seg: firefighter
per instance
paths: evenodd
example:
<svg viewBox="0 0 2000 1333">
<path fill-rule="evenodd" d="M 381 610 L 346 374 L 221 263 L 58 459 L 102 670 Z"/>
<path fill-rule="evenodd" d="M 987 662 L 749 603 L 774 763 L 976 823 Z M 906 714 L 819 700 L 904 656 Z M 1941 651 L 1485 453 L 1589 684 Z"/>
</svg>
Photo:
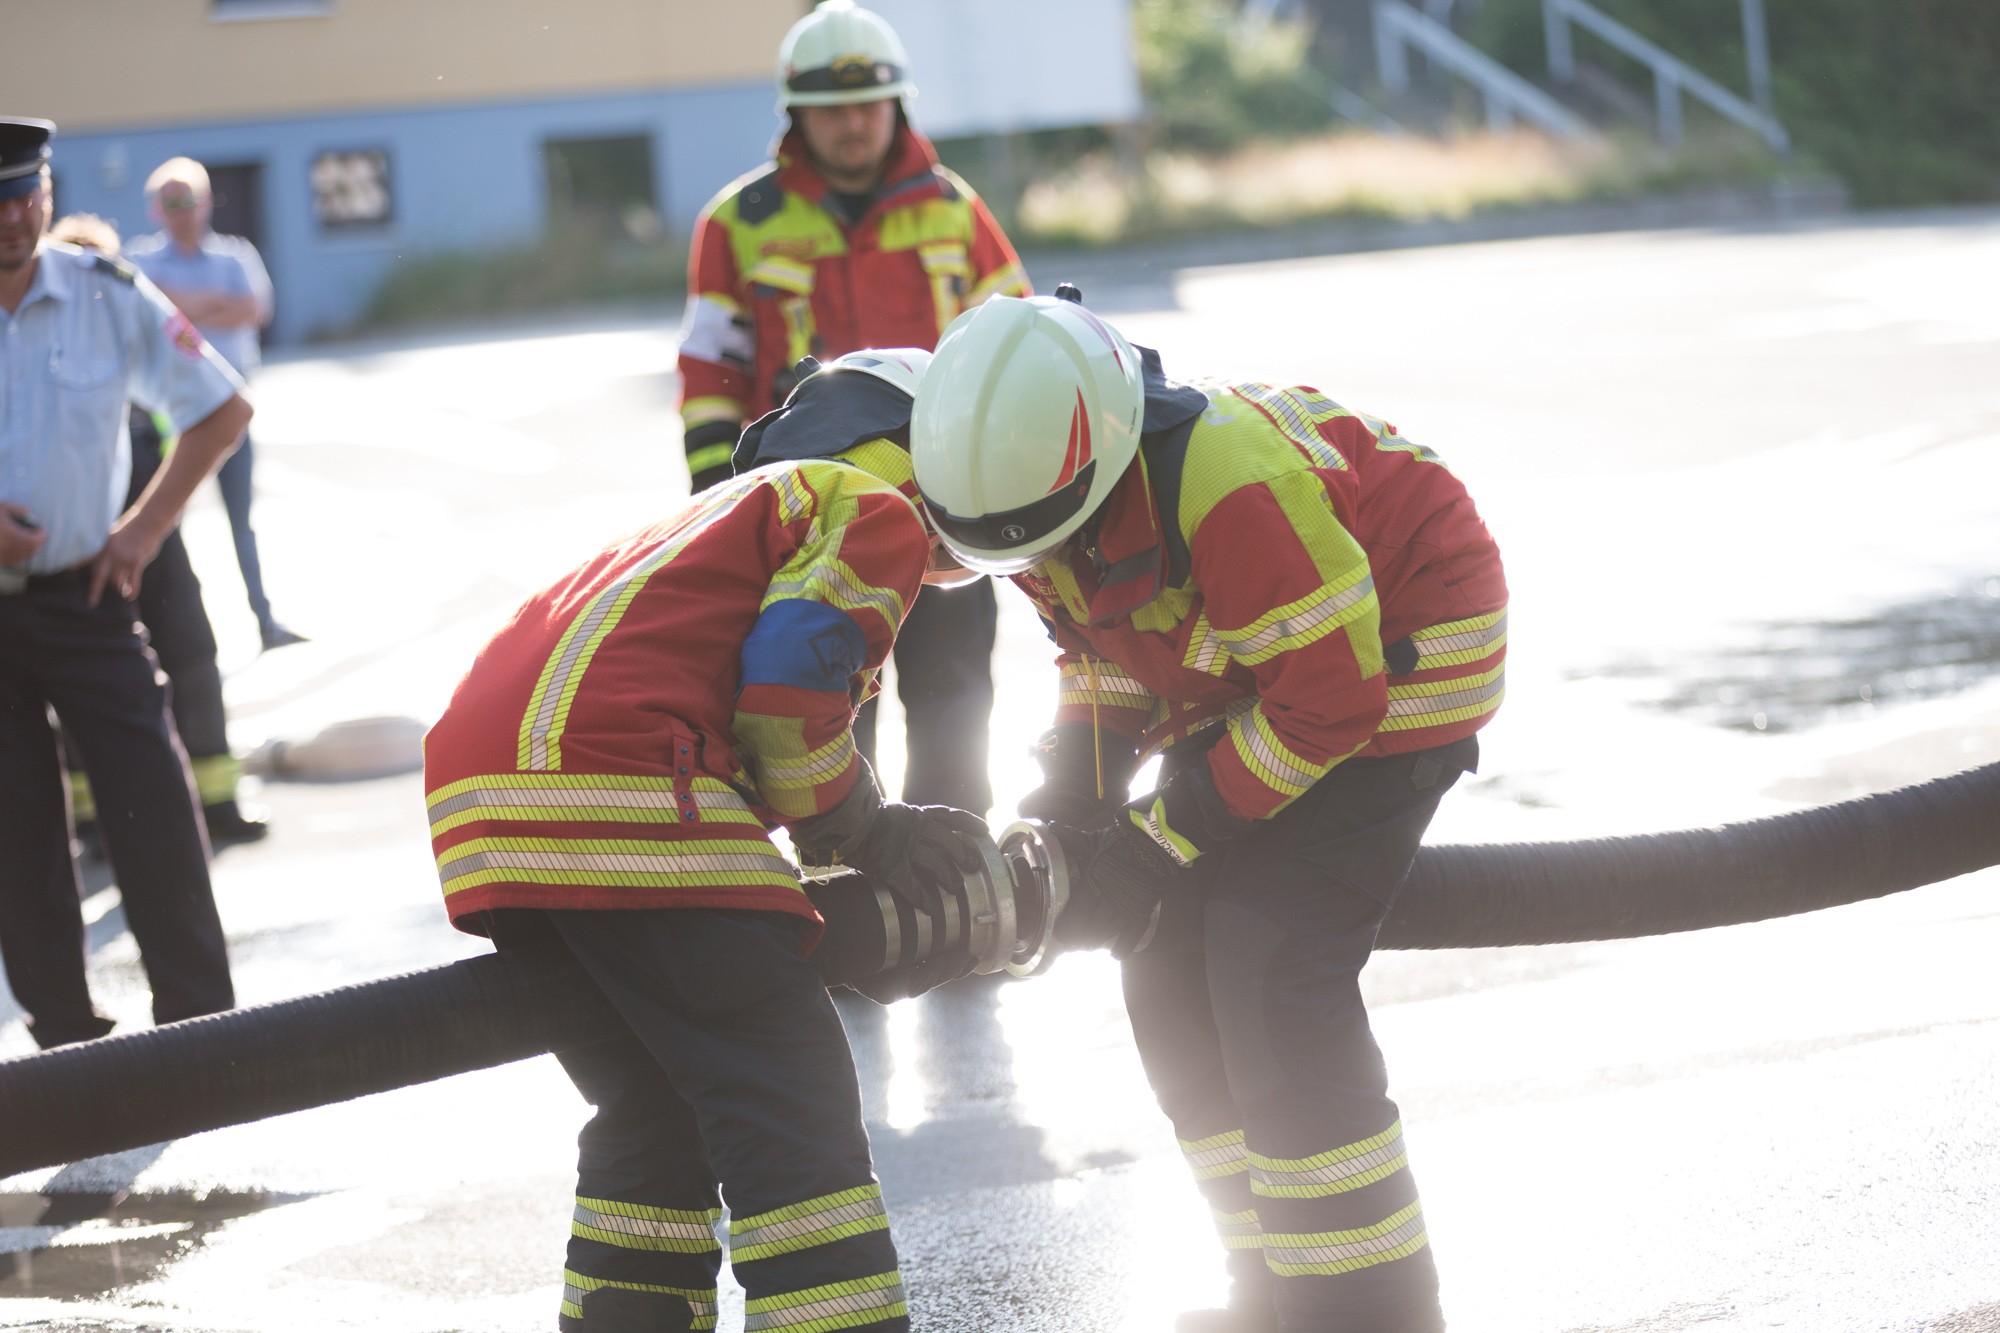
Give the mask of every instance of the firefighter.
<svg viewBox="0 0 2000 1333">
<path fill-rule="evenodd" d="M 935 918 L 939 885 L 962 873 L 965 835 L 985 836 L 983 822 L 961 811 L 883 803 L 849 728 L 920 585 L 969 576 L 931 561 L 934 543 L 914 502 L 903 432 L 927 352 L 909 350 L 840 358 L 799 385 L 785 408 L 752 427 L 766 436 L 848 432 L 808 461 L 761 467 L 705 493 L 679 514 L 613 545 L 527 601 L 481 652 L 426 741 L 426 787 L 436 859 L 452 924 L 505 945 L 552 937 L 573 953 L 626 1022 L 619 1038 L 559 1056 L 595 1113 L 579 1137 L 579 1177 L 559 1326 L 574 1333 L 628 1333 L 713 1328 L 720 1249 L 713 1229 L 726 1196 L 731 1256 L 753 1329 L 908 1329 L 899 1268 L 862 1121 L 857 1081 L 840 1021 L 808 957 L 823 925 L 767 830 L 786 825 L 803 857 L 855 866 Z M 865 988 L 882 1001 L 915 994 L 972 969 L 962 950 Z"/>
<path fill-rule="evenodd" d="M 1501 700 L 1507 598 L 1498 552 L 1464 488 L 1429 450 L 1307 388 L 1169 380 L 1155 351 L 1135 348 L 1064 285 L 1057 298 L 995 300 L 957 320 L 942 340 L 915 407 L 911 444 L 920 492 L 943 541 L 963 565 L 1013 579 L 1033 600 L 1059 650 L 1060 706 L 1041 746 L 1046 782 L 1021 803 L 1021 813 L 1093 830 L 1062 837 L 1081 874 L 1057 938 L 1066 947 L 1107 947 L 1122 960 L 1128 1013 L 1149 1079 L 1212 1209 L 1232 1278 L 1230 1309 L 1183 1315 L 1182 1328 L 1403 1333 L 1442 1328 L 1437 1282 L 1399 1116 L 1357 987 L 1376 933 L 1442 794 L 1477 763 L 1476 735 Z M 1157 790 L 1127 799 L 1136 763 L 1163 754 Z"/>
<path fill-rule="evenodd" d="M 745 423 L 776 407 L 789 391 L 794 367 L 809 354 L 824 360 L 867 347 L 931 347 L 950 320 L 994 294 L 1025 294 L 1028 282 L 1014 250 L 986 207 L 910 125 L 905 102 L 916 94 L 902 42 L 883 18 L 846 0 L 826 0 L 789 29 L 778 57 L 778 110 L 788 118 L 774 161 L 728 186 L 709 204 L 697 225 L 689 262 L 687 307 L 679 356 L 685 449 L 692 488 L 696 493 L 730 478 L 731 449 Z M 986 736 L 992 701 L 990 661 L 995 631 L 993 590 L 982 580 L 960 592 L 930 591 L 919 599 L 894 650 L 900 695 L 909 723 L 904 799 L 985 811 L 991 803 Z M 875 708 L 869 707 L 856 726 L 862 752 L 872 759 Z"/>
</svg>

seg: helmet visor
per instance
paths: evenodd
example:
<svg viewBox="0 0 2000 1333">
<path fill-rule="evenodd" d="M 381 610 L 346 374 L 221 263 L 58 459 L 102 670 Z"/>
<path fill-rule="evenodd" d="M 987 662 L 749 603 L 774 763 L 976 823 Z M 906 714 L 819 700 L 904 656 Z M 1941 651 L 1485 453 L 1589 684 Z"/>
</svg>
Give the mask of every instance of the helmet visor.
<svg viewBox="0 0 2000 1333">
<path fill-rule="evenodd" d="M 926 495 L 923 503 L 946 546 L 963 566 L 988 574 L 1004 576 L 1021 573 L 1039 563 L 1064 542 L 1083 522 L 1097 464 L 1095 459 L 1079 470 L 1074 479 L 1058 490 L 1019 508 L 968 517 L 955 515 Z"/>
</svg>

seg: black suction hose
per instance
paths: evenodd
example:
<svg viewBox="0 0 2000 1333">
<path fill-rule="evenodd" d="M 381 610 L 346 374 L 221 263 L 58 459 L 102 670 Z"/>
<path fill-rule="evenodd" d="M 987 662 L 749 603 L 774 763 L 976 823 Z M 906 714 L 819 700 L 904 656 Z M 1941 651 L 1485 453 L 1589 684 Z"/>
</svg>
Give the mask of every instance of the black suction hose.
<svg viewBox="0 0 2000 1333">
<path fill-rule="evenodd" d="M 586 1043 L 615 1030 L 615 1016 L 566 951 L 552 948 L 510 951 L 391 978 L 0 1062 L 0 1177 L 479 1069 Z M 1569 843 L 1425 848 L 1383 929 L 1381 948 L 1428 949 L 1585 941 L 1670 933 L 1789 915 L 1879 897 L 2000 863 L 2000 763 L 1890 793 L 1720 828 Z M 908 946 L 892 940 L 880 898 L 858 875 L 808 889 L 830 926 L 817 958 L 830 985 L 868 975 Z M 907 941 L 908 916 L 894 928 Z"/>
</svg>

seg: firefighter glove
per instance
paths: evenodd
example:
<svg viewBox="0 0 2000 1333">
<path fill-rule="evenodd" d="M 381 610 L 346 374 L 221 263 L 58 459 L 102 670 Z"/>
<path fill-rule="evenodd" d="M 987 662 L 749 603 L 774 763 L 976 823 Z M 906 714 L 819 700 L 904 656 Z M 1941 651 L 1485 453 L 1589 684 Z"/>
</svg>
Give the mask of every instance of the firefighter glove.
<svg viewBox="0 0 2000 1333">
<path fill-rule="evenodd" d="M 1103 829 L 1087 831 L 1057 826 L 1054 833 L 1072 869 L 1070 898 L 1054 927 L 1054 940 L 1064 950 L 1109 948 L 1114 957 L 1125 958 L 1140 950 L 1151 935 L 1165 898 L 1191 892 L 1191 872 L 1173 860 L 1128 818 Z"/>
<path fill-rule="evenodd" d="M 974 814 L 944 806 L 919 806 L 882 802 L 871 772 L 864 765 L 849 795 L 830 811 L 795 825 L 791 834 L 804 864 L 819 866 L 843 864 L 861 872 L 937 922 L 942 922 L 941 897 L 961 884 L 965 872 L 980 869 L 980 856 L 968 839 L 984 841 L 990 837 L 984 821 Z"/>
<path fill-rule="evenodd" d="M 1124 804 L 1132 773 L 1139 759 L 1129 739 L 1082 722 L 1060 723 L 1043 734 L 1031 749 L 1044 774 L 1043 783 L 1023 796 L 1018 805 L 1020 816 L 1094 830 L 1108 826 Z"/>
</svg>

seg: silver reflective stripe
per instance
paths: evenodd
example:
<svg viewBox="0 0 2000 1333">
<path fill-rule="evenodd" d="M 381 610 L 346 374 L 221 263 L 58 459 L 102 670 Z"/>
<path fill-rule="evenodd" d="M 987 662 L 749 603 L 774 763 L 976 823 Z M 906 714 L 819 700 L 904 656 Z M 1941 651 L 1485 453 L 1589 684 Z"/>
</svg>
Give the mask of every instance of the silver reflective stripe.
<svg viewBox="0 0 2000 1333">
<path fill-rule="evenodd" d="M 1187 1163 L 1202 1177 L 1232 1173 L 1243 1168 L 1248 1158 L 1242 1135 L 1236 1134 L 1231 1141 L 1218 1145 L 1201 1147 L 1182 1141 L 1181 1148 Z"/>
<path fill-rule="evenodd" d="M 573 853 L 523 850 L 479 852 L 444 863 L 451 879 L 485 869 L 518 869 L 633 872 L 638 873 L 695 873 L 715 871 L 764 871 L 788 866 L 775 851 L 762 854 L 718 853 L 674 856 L 633 853 Z"/>
<path fill-rule="evenodd" d="M 1251 634 L 1242 636 L 1221 630 L 1217 631 L 1235 657 L 1253 656 L 1283 639 L 1302 636 L 1374 594 L 1372 575 L 1298 614 L 1274 621 Z"/>
<path fill-rule="evenodd" d="M 1388 717 L 1421 716 L 1447 712 L 1484 703 L 1500 695 L 1504 689 L 1504 681 L 1497 679 L 1471 688 L 1438 694 L 1400 695 L 1392 685 L 1387 713 Z"/>
<path fill-rule="evenodd" d="M 1259 765 L 1280 781 L 1302 788 L 1312 786 L 1327 770 L 1310 771 L 1300 769 L 1287 759 L 1279 756 L 1253 722 L 1237 727 L 1236 732 L 1239 744 L 1243 745 Z"/>
<path fill-rule="evenodd" d="M 572 1218 L 576 1224 L 592 1229 L 640 1238 L 668 1239 L 701 1243 L 718 1248 L 712 1228 L 707 1222 L 637 1217 L 619 1213 L 599 1212 L 578 1200 Z"/>
<path fill-rule="evenodd" d="M 758 761 L 763 778 L 774 785 L 798 785 L 802 782 L 817 785 L 818 780 L 843 771 L 852 760 L 854 749 L 851 737 L 844 733 L 842 737 L 817 754 L 794 758 L 777 758 L 760 754 Z"/>
<path fill-rule="evenodd" d="M 1368 1266 L 1408 1246 L 1413 1253 L 1425 1236 L 1425 1224 L 1420 1210 L 1413 1204 L 1398 1225 L 1377 1235 L 1343 1241 L 1332 1238 L 1356 1233 L 1322 1233 L 1318 1235 L 1266 1234 L 1262 1243 L 1267 1263 L 1281 1271 L 1283 1266 L 1311 1269 L 1322 1272 L 1340 1272 Z"/>
<path fill-rule="evenodd" d="M 1380 1147 L 1355 1157 L 1305 1170 L 1280 1170 L 1252 1161 L 1250 1169 L 1254 1190 L 1261 1193 L 1267 1190 L 1307 1190 L 1315 1194 L 1340 1192 L 1344 1189 L 1356 1188 L 1390 1172 L 1378 1172 L 1377 1168 L 1394 1164 L 1393 1169 L 1399 1169 L 1406 1162 L 1406 1151 L 1399 1136 Z M 1371 1180 L 1354 1180 L 1366 1176 Z"/>
<path fill-rule="evenodd" d="M 663 815 L 662 823 L 678 821 L 678 808 L 670 786 L 645 789 L 614 787 L 531 787 L 509 786 L 467 791 L 431 807 L 431 822 L 474 808 L 488 808 L 502 811 L 519 808 L 607 808 L 655 811 Z M 692 804 L 701 811 L 730 810 L 747 812 L 750 806 L 735 793 L 694 790 Z"/>
<path fill-rule="evenodd" d="M 1420 631 L 1411 638 L 1419 654 L 1419 662 L 1426 658 L 1466 651 L 1495 644 L 1507 636 L 1507 617 L 1503 614 L 1492 626 L 1431 637 L 1429 631 Z"/>
<path fill-rule="evenodd" d="M 899 624 L 902 611 L 900 600 L 892 593 L 879 589 L 857 586 L 848 580 L 844 571 L 836 565 L 825 563 L 814 566 L 812 574 L 800 579 L 771 583 L 765 599 L 765 604 L 788 597 L 803 596 L 816 585 L 829 589 L 832 597 L 819 599 L 844 610 L 865 606 L 874 609 L 892 625 Z"/>
<path fill-rule="evenodd" d="M 881 1289 L 852 1292 L 808 1303 L 745 1315 L 744 1333 L 763 1333 L 767 1330 L 782 1330 L 810 1326 L 821 1320 L 835 1320 L 847 1315 L 887 1311 L 904 1301 L 902 1285 L 898 1283 Z M 849 1326 L 849 1320 L 826 1325 L 832 1328 Z"/>
<path fill-rule="evenodd" d="M 837 1227 L 845 1223 L 887 1216 L 885 1207 L 879 1196 L 852 1201 L 817 1212 L 731 1233 L 732 1254 L 751 1247 L 776 1245 Z"/>
</svg>

